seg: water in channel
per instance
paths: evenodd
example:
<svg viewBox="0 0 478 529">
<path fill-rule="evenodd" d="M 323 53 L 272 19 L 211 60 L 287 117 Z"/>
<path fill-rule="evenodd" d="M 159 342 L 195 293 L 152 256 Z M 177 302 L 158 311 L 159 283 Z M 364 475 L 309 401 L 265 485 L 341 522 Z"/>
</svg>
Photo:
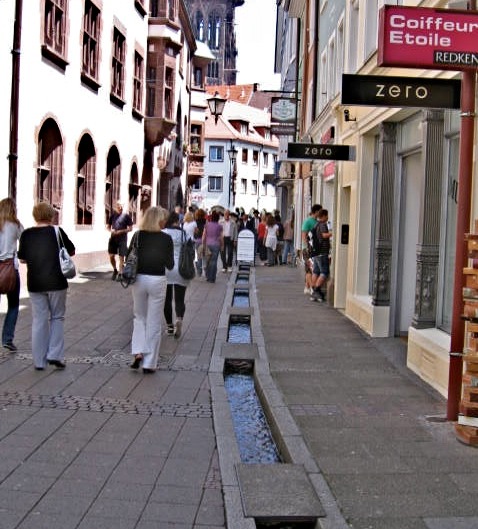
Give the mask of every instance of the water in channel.
<svg viewBox="0 0 478 529">
<path fill-rule="evenodd" d="M 247 291 L 235 290 L 234 292 L 232 304 L 233 307 L 249 307 L 249 294 Z"/>
<path fill-rule="evenodd" d="M 251 329 L 249 321 L 244 321 L 238 320 L 236 321 L 232 320 L 229 325 L 228 336 L 228 343 L 251 343 Z"/>
<path fill-rule="evenodd" d="M 253 378 L 250 374 L 233 373 L 225 375 L 225 386 L 231 409 L 233 423 L 242 463 L 275 463 L 280 462 L 280 455 L 274 442 L 265 416 L 254 386 Z"/>
</svg>

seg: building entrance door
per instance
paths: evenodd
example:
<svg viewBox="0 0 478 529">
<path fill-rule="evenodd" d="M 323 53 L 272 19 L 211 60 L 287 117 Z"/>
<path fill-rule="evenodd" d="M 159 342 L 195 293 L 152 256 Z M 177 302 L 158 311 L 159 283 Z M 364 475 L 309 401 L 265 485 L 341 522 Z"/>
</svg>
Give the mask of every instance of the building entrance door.
<svg viewBox="0 0 478 529">
<path fill-rule="evenodd" d="M 402 201 L 400 221 L 399 261 L 397 280 L 397 308 L 396 335 L 407 335 L 414 313 L 417 262 L 417 249 L 419 230 L 419 214 L 421 207 L 421 152 L 406 156 L 402 160 Z"/>
</svg>

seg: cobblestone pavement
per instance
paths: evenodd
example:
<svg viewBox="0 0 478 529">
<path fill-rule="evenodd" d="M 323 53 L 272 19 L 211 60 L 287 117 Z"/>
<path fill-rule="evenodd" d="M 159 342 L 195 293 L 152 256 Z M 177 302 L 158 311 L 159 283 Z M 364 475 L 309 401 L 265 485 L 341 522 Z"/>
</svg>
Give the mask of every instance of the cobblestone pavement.
<svg viewBox="0 0 478 529">
<path fill-rule="evenodd" d="M 128 368 L 132 318 L 131 292 L 112 281 L 106 267 L 82 274 L 70 283 L 66 321 L 67 369 L 60 371 L 50 368 L 38 373 L 31 364 L 29 300 L 24 295 L 15 340 L 20 350 L 15 354 L 0 352 L 0 529 L 224 529 L 226 525 L 222 482 L 213 421 L 208 372 L 229 275 L 220 273 L 214 286 L 197 277 L 189 287 L 182 339 L 163 336 L 159 372 L 151 376 Z M 427 420 L 445 415 L 446 401 L 405 368 L 405 343 L 395 339 L 371 339 L 331 306 L 310 302 L 303 292 L 300 270 L 287 267 L 256 267 L 254 291 L 260 310 L 259 320 L 272 377 L 331 493 L 329 502 L 323 504 L 328 514 L 319 520 L 320 529 L 337 529 L 339 518 L 353 529 L 476 529 L 478 525 L 478 461 L 476 450 L 456 441 L 451 423 Z M 331 504 L 341 514 L 332 518 Z M 5 311 L 5 299 L 2 295 L 0 311 Z"/>
<path fill-rule="evenodd" d="M 218 529 L 226 526 L 213 424 L 207 373 L 218 314 L 221 308 L 227 278 L 221 276 L 214 287 L 196 278 L 189 289 L 183 336 L 179 341 L 164 335 L 158 374 L 147 376 L 129 369 L 132 322 L 131 291 L 110 280 L 110 272 L 105 268 L 81 275 L 70 282 L 65 327 L 67 369 L 63 371 L 48 368 L 43 372 L 36 372 L 32 367 L 30 334 L 31 316 L 28 298 L 23 296 L 15 341 L 20 350 L 15 354 L 0 352 L 0 529 L 71 529 L 132 528 Z"/>
</svg>

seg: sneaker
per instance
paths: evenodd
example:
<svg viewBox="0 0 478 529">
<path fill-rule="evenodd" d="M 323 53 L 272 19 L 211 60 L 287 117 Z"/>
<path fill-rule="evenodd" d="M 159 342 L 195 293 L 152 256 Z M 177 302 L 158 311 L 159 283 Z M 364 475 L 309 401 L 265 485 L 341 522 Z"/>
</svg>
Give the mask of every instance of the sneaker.
<svg viewBox="0 0 478 529">
<path fill-rule="evenodd" d="M 309 298 L 311 300 L 309 301 L 317 302 L 321 303 L 324 302 L 324 299 L 319 296 L 318 294 L 315 294 Z"/>
<path fill-rule="evenodd" d="M 233 271 L 232 267 L 230 267 L 226 270 L 229 272 L 232 272 Z"/>
<path fill-rule="evenodd" d="M 227 271 L 227 268 L 223 268 L 222 271 L 224 273 L 228 272 Z"/>
<path fill-rule="evenodd" d="M 177 320 L 174 332 L 174 336 L 177 340 L 181 335 L 182 323 L 182 320 Z"/>
<path fill-rule="evenodd" d="M 16 346 L 11 342 L 8 343 L 4 344 L 3 343 L 3 347 L 8 350 L 12 352 L 16 352 L 18 350 Z"/>
<path fill-rule="evenodd" d="M 167 335 L 171 335 L 170 336 L 174 335 L 174 327 L 171 323 L 170 326 L 168 323 L 167 328 Z"/>
<path fill-rule="evenodd" d="M 305 286 L 304 289 L 304 294 L 310 294 L 310 290 L 309 287 Z"/>
<path fill-rule="evenodd" d="M 114 282 L 116 280 L 118 275 L 118 271 L 116 270 L 114 270 L 111 278 Z"/>
</svg>

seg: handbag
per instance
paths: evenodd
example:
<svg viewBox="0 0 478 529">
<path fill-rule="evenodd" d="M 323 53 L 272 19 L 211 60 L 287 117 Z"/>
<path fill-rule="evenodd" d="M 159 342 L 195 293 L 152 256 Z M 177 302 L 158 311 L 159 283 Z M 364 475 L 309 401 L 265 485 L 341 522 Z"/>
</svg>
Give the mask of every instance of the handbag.
<svg viewBox="0 0 478 529">
<path fill-rule="evenodd" d="M 138 260 L 138 250 L 139 232 L 136 232 L 132 237 L 126 258 L 120 282 L 123 287 L 126 288 L 131 284 L 132 284 L 136 281 Z"/>
<path fill-rule="evenodd" d="M 195 252 L 195 247 L 194 242 L 191 238 L 187 239 L 184 230 L 181 230 L 182 234 L 182 238 L 179 258 L 178 265 L 178 269 L 179 273 L 183 279 L 190 280 L 195 277 L 195 268 L 194 264 Z"/>
<path fill-rule="evenodd" d="M 13 291 L 15 288 L 17 279 L 17 275 L 14 264 L 14 259 L 10 258 L 0 261 L 0 294 L 6 294 Z"/>
<path fill-rule="evenodd" d="M 59 250 L 59 258 L 60 266 L 63 276 L 68 279 L 74 278 L 76 275 L 76 268 L 74 262 L 64 245 L 60 230 L 58 226 L 54 227 L 56 233 Z"/>
</svg>

